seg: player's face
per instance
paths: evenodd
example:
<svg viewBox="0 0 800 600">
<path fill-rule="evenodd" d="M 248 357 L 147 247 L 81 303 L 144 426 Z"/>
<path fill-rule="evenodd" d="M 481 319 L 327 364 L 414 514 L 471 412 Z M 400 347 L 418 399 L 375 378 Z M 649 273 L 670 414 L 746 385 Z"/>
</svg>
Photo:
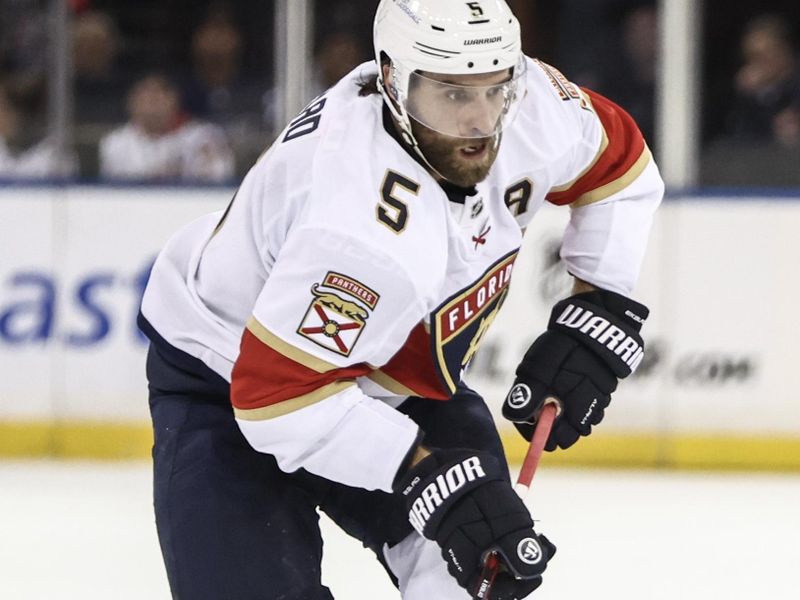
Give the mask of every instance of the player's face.
<svg viewBox="0 0 800 600">
<path fill-rule="evenodd" d="M 412 119 L 412 130 L 423 153 L 437 171 L 451 182 L 464 187 L 471 187 L 485 179 L 497 157 L 500 135 L 498 128 L 508 106 L 508 85 L 511 79 L 510 70 L 486 74 L 458 76 L 427 74 L 415 80 L 409 97 Z"/>
<path fill-rule="evenodd" d="M 490 137 L 502 129 L 502 117 L 507 113 L 511 98 L 515 97 L 517 82 L 513 80 L 510 69 L 492 73 L 475 75 L 446 75 L 422 72 L 414 72 L 410 78 L 407 111 L 417 121 L 429 128 L 445 135 L 467 139 Z"/>
</svg>

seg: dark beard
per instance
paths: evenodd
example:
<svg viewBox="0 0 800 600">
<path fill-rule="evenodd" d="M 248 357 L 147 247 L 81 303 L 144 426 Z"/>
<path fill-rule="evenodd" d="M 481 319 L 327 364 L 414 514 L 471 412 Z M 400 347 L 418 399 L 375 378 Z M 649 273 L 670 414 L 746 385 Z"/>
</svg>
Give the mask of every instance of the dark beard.
<svg viewBox="0 0 800 600">
<path fill-rule="evenodd" d="M 411 119 L 412 131 L 424 156 L 435 170 L 448 181 L 460 187 L 469 188 L 486 179 L 496 159 L 499 149 L 499 141 L 494 138 L 483 138 L 472 140 L 477 145 L 485 143 L 487 147 L 487 155 L 479 162 L 469 163 L 464 160 L 459 160 L 457 146 L 463 146 L 465 140 L 442 135 Z"/>
</svg>

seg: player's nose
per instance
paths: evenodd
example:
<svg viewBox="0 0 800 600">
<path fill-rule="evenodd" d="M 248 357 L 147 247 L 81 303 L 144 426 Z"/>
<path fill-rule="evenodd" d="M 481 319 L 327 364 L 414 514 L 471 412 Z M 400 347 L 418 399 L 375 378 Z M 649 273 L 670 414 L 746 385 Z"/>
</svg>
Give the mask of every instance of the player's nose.
<svg viewBox="0 0 800 600">
<path fill-rule="evenodd" d="M 490 137 L 494 132 L 497 119 L 496 111 L 490 103 L 482 100 L 474 100 L 461 111 L 460 120 L 460 132 L 463 137 Z"/>
</svg>

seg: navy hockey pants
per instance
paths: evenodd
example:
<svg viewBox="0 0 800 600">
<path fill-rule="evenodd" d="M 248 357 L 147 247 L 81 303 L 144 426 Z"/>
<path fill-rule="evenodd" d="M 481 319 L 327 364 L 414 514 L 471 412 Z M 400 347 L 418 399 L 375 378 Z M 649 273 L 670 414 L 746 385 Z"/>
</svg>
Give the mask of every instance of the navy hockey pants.
<svg viewBox="0 0 800 600">
<path fill-rule="evenodd" d="M 384 544 L 394 545 L 412 532 L 400 498 L 378 491 L 371 492 L 334 483 L 301 470 L 290 475 L 279 470 L 274 457 L 254 451 L 241 434 L 232 414 L 228 383 L 196 359 L 174 348 L 151 345 L 146 366 L 150 387 L 150 406 L 154 429 L 154 503 L 158 534 L 173 598 L 183 600 L 331 600 L 331 592 L 319 582 L 322 545 L 318 522 L 317 506 L 350 535 L 363 542 L 383 562 L 381 549 Z M 447 403 L 412 397 L 399 408 L 426 431 L 425 444 L 439 447 L 467 447 L 490 451 L 506 463 L 493 420 L 480 396 L 465 388 Z"/>
</svg>

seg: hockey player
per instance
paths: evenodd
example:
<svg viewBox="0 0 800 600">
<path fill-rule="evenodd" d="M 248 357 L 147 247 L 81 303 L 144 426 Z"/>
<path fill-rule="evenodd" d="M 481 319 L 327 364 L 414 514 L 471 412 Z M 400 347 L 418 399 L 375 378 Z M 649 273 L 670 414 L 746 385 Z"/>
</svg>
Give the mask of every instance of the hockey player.
<svg viewBox="0 0 800 600">
<path fill-rule="evenodd" d="M 316 508 L 376 553 L 405 600 L 466 598 L 474 594 L 485 553 L 497 550 L 504 566 L 492 598 L 524 598 L 536 588 L 556 547 L 533 530 L 530 513 L 513 491 L 496 429 L 482 398 L 462 383 L 462 374 L 505 299 L 525 227 L 546 201 L 572 207 L 561 253 L 576 282 L 575 295 L 558 303 L 548 326 L 522 360 L 503 412 L 527 435 L 546 394 L 556 396 L 564 407 L 548 446 L 567 448 L 599 422 L 618 381 L 633 371 L 643 355 L 640 329 L 648 310 L 629 298 L 663 186 L 640 132 L 627 114 L 604 98 L 573 85 L 555 69 L 521 54 L 519 24 L 503 0 L 382 0 L 374 27 L 376 63 L 362 65 L 306 108 L 248 173 L 227 211 L 200 218 L 175 234 L 157 259 L 143 301 L 140 323 L 152 342 L 147 365 L 154 430 L 155 508 L 159 537 L 174 597 L 186 599 L 331 599 L 320 580 L 321 541 Z"/>
</svg>

